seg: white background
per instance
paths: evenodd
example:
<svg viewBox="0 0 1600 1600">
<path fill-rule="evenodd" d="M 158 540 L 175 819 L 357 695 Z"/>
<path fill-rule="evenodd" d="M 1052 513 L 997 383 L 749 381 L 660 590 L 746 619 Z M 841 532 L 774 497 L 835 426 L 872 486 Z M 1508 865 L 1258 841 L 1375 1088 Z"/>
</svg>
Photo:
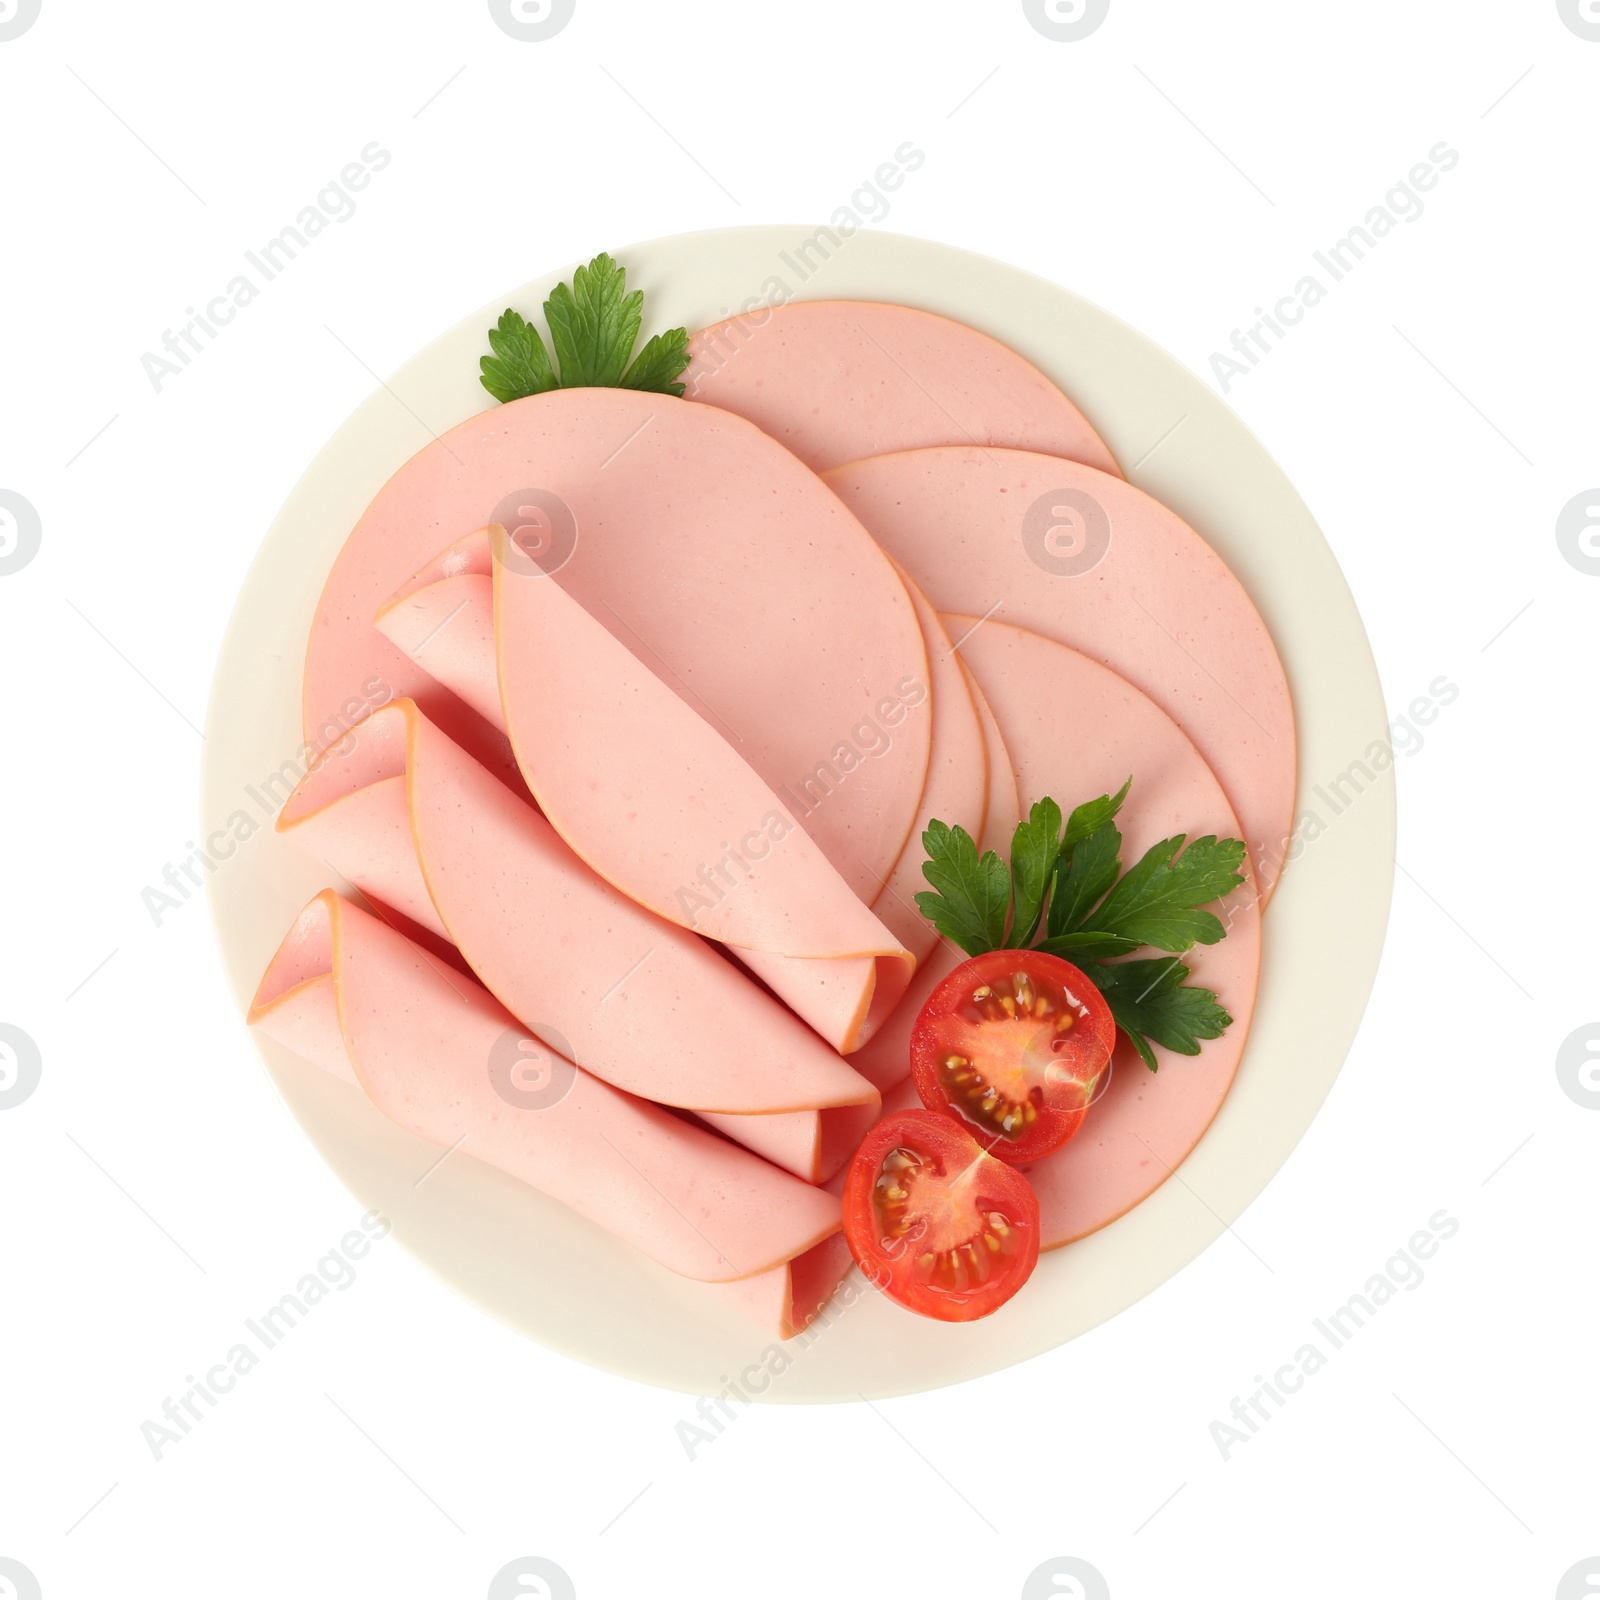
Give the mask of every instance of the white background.
<svg viewBox="0 0 1600 1600">
<path fill-rule="evenodd" d="M 583 0 L 558 38 L 515 42 L 480 3 L 134 7 L 47 0 L 35 25 L 0 47 L 0 484 L 39 510 L 40 553 L 1 581 L 0 1017 L 38 1042 L 41 1084 L 0 1123 L 0 1555 L 27 1566 L 45 1596 L 481 1595 L 513 1557 L 556 1561 L 581 1596 L 1015 1595 L 1054 1556 L 1092 1562 L 1114 1597 L 1548 1596 L 1600 1543 L 1594 1446 L 1598 1113 L 1563 1092 L 1554 1067 L 1561 1040 L 1596 1019 L 1595 646 L 1600 579 L 1561 558 L 1554 531 L 1562 506 L 1600 481 L 1595 208 L 1600 55 L 1546 0 L 1507 5 L 1126 0 L 1083 42 L 1048 41 L 1012 0 L 894 5 Z M 1229 397 L 1312 505 L 1358 596 L 1395 717 L 1442 674 L 1460 689 L 1400 767 L 1400 871 L 1385 962 L 1361 1038 L 1311 1134 L 1228 1238 L 1112 1325 L 1013 1372 L 868 1408 L 758 1408 L 689 1461 L 673 1429 L 693 1403 L 547 1356 L 450 1296 L 389 1242 L 159 1463 L 139 1429 L 350 1229 L 358 1211 L 276 1100 L 226 996 L 199 897 L 154 926 L 139 897 L 192 840 L 209 668 L 253 548 L 306 461 L 380 376 L 469 309 L 548 268 L 663 232 L 826 217 L 908 138 L 928 152 L 881 226 L 977 249 L 1038 272 L 1113 310 L 1211 380 L 1210 357 L 1443 139 L 1460 165 Z M 158 394 L 140 362 L 373 139 L 394 158 L 337 223 Z M 1224 1460 L 1210 1429 L 1442 1208 L 1460 1231 L 1258 1434 Z"/>
</svg>

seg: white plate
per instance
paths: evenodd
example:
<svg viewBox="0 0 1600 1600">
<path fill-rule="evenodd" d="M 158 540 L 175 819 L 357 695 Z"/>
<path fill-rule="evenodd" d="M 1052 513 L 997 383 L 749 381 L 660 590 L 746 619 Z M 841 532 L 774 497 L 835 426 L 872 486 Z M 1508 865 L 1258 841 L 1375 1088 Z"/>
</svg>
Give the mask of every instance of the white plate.
<svg viewBox="0 0 1600 1600">
<path fill-rule="evenodd" d="M 647 331 L 712 323 L 780 282 L 791 299 L 860 298 L 922 306 L 984 330 L 1038 364 L 1076 401 L 1125 466 L 1133 480 L 1187 518 L 1230 563 L 1267 619 L 1284 659 L 1300 726 L 1300 808 L 1314 805 L 1327 827 L 1288 868 L 1266 917 L 1261 996 L 1240 1075 L 1215 1122 L 1173 1180 L 1100 1233 L 1044 1257 L 1025 1291 L 993 1318 L 963 1327 L 924 1321 L 865 1291 L 801 1348 L 762 1398 L 788 1403 L 906 1394 L 991 1372 L 1058 1346 L 1131 1305 L 1195 1258 L 1245 1209 L 1291 1152 L 1332 1085 L 1362 1016 L 1382 947 L 1392 884 L 1394 797 L 1389 771 L 1340 813 L 1313 796 L 1386 734 L 1386 712 L 1364 629 L 1333 555 L 1294 489 L 1243 425 L 1186 368 L 1105 312 L 1028 273 L 941 245 L 867 231 L 848 240 L 803 283 L 792 263 L 811 228 L 761 227 L 674 237 L 617 251 L 631 285 L 646 290 Z M 362 1204 L 383 1210 L 401 1243 L 448 1284 L 514 1329 L 581 1361 L 672 1389 L 713 1395 L 772 1343 L 735 1312 L 522 1185 L 457 1152 L 419 1183 L 440 1153 L 387 1121 L 360 1094 L 258 1038 L 269 1073 L 307 1134 Z M 349 529 L 384 481 L 431 437 L 492 404 L 476 379 L 486 331 L 508 303 L 532 316 L 568 267 L 499 298 L 426 348 L 354 412 L 313 462 L 271 527 L 243 588 L 219 658 L 208 717 L 201 805 L 208 836 L 243 811 L 259 828 L 209 881 L 218 942 L 241 1013 L 292 916 L 328 878 L 325 870 L 262 825 L 265 779 L 282 772 L 277 799 L 303 766 L 298 708 L 305 641 L 324 578 Z"/>
</svg>

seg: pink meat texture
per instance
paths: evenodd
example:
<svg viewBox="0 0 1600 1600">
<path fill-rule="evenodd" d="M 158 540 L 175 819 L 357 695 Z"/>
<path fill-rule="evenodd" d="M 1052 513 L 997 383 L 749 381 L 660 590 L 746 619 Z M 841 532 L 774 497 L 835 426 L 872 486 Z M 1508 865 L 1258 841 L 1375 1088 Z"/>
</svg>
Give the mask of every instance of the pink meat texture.
<svg viewBox="0 0 1600 1600">
<path fill-rule="evenodd" d="M 932 737 L 928 773 L 916 821 L 892 873 L 873 902 L 873 911 L 920 963 L 935 950 L 939 935 L 916 908 L 915 895 L 927 886 L 921 868 L 926 857 L 921 834 L 934 818 L 963 826 L 975 835 L 982 830 L 990 783 L 990 758 L 983 724 L 963 665 L 931 604 L 909 580 L 905 580 L 924 636 L 929 662 L 929 681 L 932 700 Z"/>
<path fill-rule="evenodd" d="M 1287 682 L 1267 627 L 1237 579 L 1203 539 L 1171 511 L 1122 480 L 1055 457 L 1001 449 L 939 448 L 857 462 L 829 474 L 828 482 L 941 610 L 987 614 L 1074 647 L 1121 675 L 1154 699 L 1191 738 L 1219 778 L 1242 824 L 1258 880 L 1270 895 L 1292 826 L 1296 776 L 1296 736 Z"/>
<path fill-rule="evenodd" d="M 478 985 L 456 974 L 391 928 L 327 890 L 302 911 L 263 978 L 247 1020 L 311 1061 L 356 1082 L 388 1117 L 425 1140 L 482 1159 L 565 1204 L 677 1273 L 707 1282 L 764 1281 L 835 1234 L 840 1225 L 838 1200 L 658 1106 L 612 1087 L 526 1039 L 523 1027 Z M 544 1091 L 522 1106 L 496 1082 L 496 1065 L 512 1070 L 531 1049 L 544 1066 Z"/>
<path fill-rule="evenodd" d="M 1238 822 L 1218 781 L 1188 738 L 1163 710 L 1133 686 L 1078 652 L 1016 627 L 945 616 L 946 627 L 957 637 L 972 628 L 961 649 L 994 715 L 1016 771 L 1022 808 L 1050 795 L 1065 807 L 1120 788 L 1131 773 L 1134 785 L 1118 819 L 1126 868 L 1152 845 L 1173 835 L 1239 837 Z M 1043 1246 L 1052 1249 L 1106 1225 L 1158 1188 L 1198 1142 L 1226 1096 L 1242 1056 L 1254 1007 L 1261 952 L 1259 906 L 1253 882 L 1246 882 L 1217 911 L 1229 932 L 1216 946 L 1199 946 L 1181 958 L 1191 968 L 1192 982 L 1214 990 L 1234 1021 L 1221 1038 L 1203 1042 L 1198 1057 L 1182 1056 L 1154 1047 L 1161 1070 L 1152 1074 L 1124 1042 L 1114 1052 L 1111 1081 L 1072 1142 L 1027 1170 L 1041 1204 Z"/>
<path fill-rule="evenodd" d="M 563 590 L 725 738 L 786 805 L 859 897 L 870 902 L 893 869 L 915 820 L 927 770 L 931 734 L 926 652 L 909 596 L 882 550 L 814 474 L 756 427 L 724 411 L 654 394 L 588 387 L 550 392 L 497 407 L 454 428 L 402 466 L 373 500 L 335 562 L 320 600 L 308 648 L 304 708 L 309 740 L 331 711 L 359 702 L 363 685 L 375 682 L 425 705 L 450 704 L 446 731 L 465 721 L 492 742 L 494 732 L 439 686 L 424 642 L 418 665 L 372 626 L 379 609 L 441 552 L 494 523 L 506 527 L 526 560 L 555 575 Z M 857 753 L 883 715 L 896 716 L 894 739 L 870 760 Z M 841 782 L 828 778 L 847 753 L 851 769 Z"/>
<path fill-rule="evenodd" d="M 848 1244 L 840 1231 L 782 1266 L 764 1274 L 712 1287 L 717 1296 L 786 1340 L 801 1332 L 819 1315 L 853 1264 Z"/>
<path fill-rule="evenodd" d="M 875 1090 L 832 1050 L 701 939 L 651 915 L 607 885 L 574 856 L 544 819 L 434 728 L 408 700 L 383 708 L 317 761 L 283 808 L 278 827 L 379 903 L 454 945 L 493 994 L 532 1032 L 569 1051 L 586 1069 L 620 1088 L 696 1112 L 809 1177 L 840 1140 L 826 1125 L 832 1112 L 853 1130 L 876 1099 Z"/>
<path fill-rule="evenodd" d="M 703 1111 L 695 1113 L 698 1119 L 795 1175 L 815 1184 L 828 1181 L 845 1165 L 876 1116 L 876 1100 L 856 1105 L 766 1114 L 728 1114 Z"/>
<path fill-rule="evenodd" d="M 869 456 L 936 445 L 1010 446 L 1066 457 L 1110 473 L 1119 472 L 1110 452 L 1077 407 L 1038 369 L 986 334 L 932 313 L 895 305 L 858 301 L 815 301 L 765 309 L 705 328 L 691 338 L 686 397 L 745 416 L 818 472 Z"/>
<path fill-rule="evenodd" d="M 910 1036 L 920 1011 L 937 985 L 968 958 L 952 941 L 938 939 L 936 933 L 934 947 L 919 969 L 903 999 L 868 1044 L 850 1058 L 853 1066 L 886 1096 L 910 1077 Z M 985 764 L 988 778 L 985 809 L 976 826 L 965 824 L 983 851 L 993 851 L 1007 859 L 1016 826 L 1021 819 L 1011 762 L 993 715 L 958 651 L 955 658 L 978 715 L 985 749 Z M 926 857 L 919 844 L 917 893 L 929 887 L 920 869 Z M 933 815 L 953 825 L 959 818 L 934 811 Z"/>
<path fill-rule="evenodd" d="M 723 734 L 523 554 L 497 524 L 444 553 L 378 613 L 378 628 L 403 649 L 415 646 L 446 684 L 508 733 L 522 776 L 549 821 L 578 855 L 614 886 L 658 915 L 725 944 L 790 1007 L 839 1050 L 853 1050 L 894 1006 L 910 978 L 915 959 L 861 900 L 794 816 Z"/>
</svg>

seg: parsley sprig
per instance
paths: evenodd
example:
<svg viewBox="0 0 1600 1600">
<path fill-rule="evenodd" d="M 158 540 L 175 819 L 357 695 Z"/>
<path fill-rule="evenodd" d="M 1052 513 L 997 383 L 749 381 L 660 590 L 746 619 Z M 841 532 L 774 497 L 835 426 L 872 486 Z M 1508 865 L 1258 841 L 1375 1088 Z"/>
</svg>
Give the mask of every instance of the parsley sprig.
<svg viewBox="0 0 1600 1600">
<path fill-rule="evenodd" d="M 918 907 L 940 932 L 973 956 L 1004 948 L 1037 948 L 1078 965 L 1099 988 L 1119 1027 L 1151 1071 L 1158 1069 L 1152 1042 L 1180 1054 L 1197 1055 L 1201 1040 L 1219 1037 L 1233 1021 L 1212 991 L 1186 982 L 1190 969 L 1176 958 L 1199 944 L 1216 944 L 1228 931 L 1208 906 L 1242 884 L 1245 846 L 1241 840 L 1179 835 L 1155 843 L 1126 873 L 1121 867 L 1122 836 L 1114 821 L 1131 787 L 1131 778 L 1116 795 L 1105 795 L 1075 807 L 1066 818 L 1053 798 L 1038 802 L 1014 832 L 1009 864 L 993 851 L 981 853 L 966 830 L 934 820 L 922 836 L 928 856 L 922 871 L 933 889 L 916 895 Z M 1165 958 L 1122 959 L 1145 947 L 1167 952 Z"/>
<path fill-rule="evenodd" d="M 680 327 L 652 337 L 636 357 L 632 354 L 642 326 L 643 291 L 625 292 L 626 271 L 604 252 L 576 271 L 571 284 L 559 283 L 543 306 L 558 369 L 537 328 L 509 308 L 487 336 L 493 354 L 480 359 L 481 383 L 498 401 L 507 402 L 559 388 L 616 387 L 682 396 L 686 386 L 675 380 L 688 364 L 687 331 Z"/>
</svg>

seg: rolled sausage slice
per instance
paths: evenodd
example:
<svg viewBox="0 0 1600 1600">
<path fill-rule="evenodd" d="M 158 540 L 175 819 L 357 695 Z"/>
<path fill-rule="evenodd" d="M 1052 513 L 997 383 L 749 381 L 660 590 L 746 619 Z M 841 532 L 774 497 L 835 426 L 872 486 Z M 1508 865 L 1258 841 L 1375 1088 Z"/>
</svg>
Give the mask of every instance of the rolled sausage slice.
<svg viewBox="0 0 1600 1600">
<path fill-rule="evenodd" d="M 837 1050 L 855 1050 L 893 1007 L 909 982 L 915 958 L 867 906 L 794 813 L 800 808 L 773 792 L 727 737 L 521 553 L 497 524 L 443 553 L 378 613 L 377 628 L 493 724 L 506 730 L 523 778 L 545 815 L 571 848 L 608 882 L 658 915 L 721 942 Z"/>
<path fill-rule="evenodd" d="M 981 613 L 1072 646 L 1145 692 L 1187 734 L 1216 774 L 1242 826 L 1258 881 L 1270 896 L 1292 827 L 1296 779 L 1296 732 L 1288 685 L 1272 636 L 1243 586 L 1201 535 L 1161 504 L 1123 480 L 1058 457 L 1020 451 L 969 447 L 920 450 L 853 463 L 827 475 L 832 487 L 940 610 Z"/>
<path fill-rule="evenodd" d="M 607 884 L 575 856 L 543 818 L 437 730 L 407 699 L 381 709 L 316 761 L 283 808 L 277 826 L 373 898 L 454 945 L 492 994 L 530 1030 L 609 1083 L 663 1103 L 701 1112 L 748 1114 L 812 1112 L 870 1104 L 876 1091 L 828 1046 L 702 939 L 651 914 Z"/>
<path fill-rule="evenodd" d="M 762 1275 L 715 1286 L 715 1294 L 786 1341 L 805 1331 L 819 1316 L 854 1263 L 848 1246 L 841 1231 L 776 1269 Z"/>
<path fill-rule="evenodd" d="M 1110 473 L 1119 472 L 1111 453 L 1078 408 L 1043 373 L 998 341 L 964 324 L 916 308 L 862 301 L 811 301 L 746 314 L 705 328 L 691 337 L 686 396 L 748 418 L 818 472 L 868 456 L 937 445 L 1010 446 L 1076 459 Z"/>
<path fill-rule="evenodd" d="M 846 1164 L 878 1113 L 878 1102 L 874 1100 L 855 1105 L 781 1113 L 747 1114 L 696 1113 L 699 1120 L 809 1183 L 826 1183 Z"/>
<path fill-rule="evenodd" d="M 264 975 L 247 1020 L 307 1059 L 357 1083 L 385 1115 L 420 1137 L 485 1161 L 560 1201 L 677 1273 L 707 1282 L 726 1283 L 769 1275 L 833 1237 L 840 1225 L 838 1200 L 656 1105 L 618 1090 L 528 1040 L 526 1030 L 479 985 L 449 969 L 398 933 L 328 890 L 305 907 Z M 532 1054 L 544 1067 L 538 1087 L 520 1087 L 514 1071 Z"/>
<path fill-rule="evenodd" d="M 499 697 L 518 766 L 546 817 L 576 853 L 608 882 L 659 916 L 725 944 L 837 1050 L 849 1051 L 870 1031 L 869 1015 L 885 1015 L 906 988 L 915 959 L 878 920 L 780 798 L 722 733 L 535 565 L 520 560 L 503 527 L 489 529 L 494 562 Z"/>
</svg>

